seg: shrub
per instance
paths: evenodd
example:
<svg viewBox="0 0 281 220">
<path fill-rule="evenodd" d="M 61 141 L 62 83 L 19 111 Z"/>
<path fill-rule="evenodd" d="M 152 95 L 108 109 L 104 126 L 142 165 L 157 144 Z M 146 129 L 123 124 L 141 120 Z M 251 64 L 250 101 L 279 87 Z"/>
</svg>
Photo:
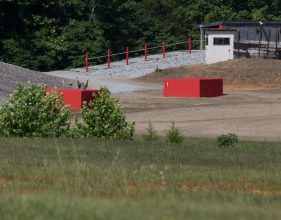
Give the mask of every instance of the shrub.
<svg viewBox="0 0 281 220">
<path fill-rule="evenodd" d="M 183 141 L 183 137 L 180 133 L 179 129 L 175 127 L 175 123 L 172 121 L 170 129 L 167 133 L 166 136 L 167 141 L 171 143 L 181 143 Z"/>
<path fill-rule="evenodd" d="M 82 111 L 82 117 L 83 121 L 81 122 L 76 121 L 76 128 L 75 135 L 82 137 L 94 137 L 106 139 L 132 139 L 134 132 L 134 123 L 128 123 L 121 109 L 121 107 L 117 99 L 113 98 L 107 88 L 101 88 L 99 94 L 93 94 L 94 98 L 94 101 L 89 103 L 88 105 L 84 103 Z"/>
<path fill-rule="evenodd" d="M 156 131 L 154 129 L 150 120 L 148 127 L 147 129 L 146 127 L 146 133 L 145 133 L 142 135 L 144 140 L 147 141 L 156 141 L 158 140 L 158 136 Z"/>
<path fill-rule="evenodd" d="M 239 142 L 238 136 L 234 134 L 229 133 L 231 134 L 222 135 L 218 137 L 217 136 L 217 141 L 218 147 L 228 147 L 233 146 L 237 143 Z"/>
<path fill-rule="evenodd" d="M 68 106 L 63 106 L 62 96 L 55 93 L 55 91 L 47 94 L 43 85 L 34 84 L 29 82 L 28 85 L 18 84 L 14 92 L 10 96 L 8 100 L 0 109 L 0 135 L 8 137 L 10 136 L 25 137 L 57 137 L 65 135 L 68 131 L 69 127 L 69 115 L 70 111 Z"/>
</svg>

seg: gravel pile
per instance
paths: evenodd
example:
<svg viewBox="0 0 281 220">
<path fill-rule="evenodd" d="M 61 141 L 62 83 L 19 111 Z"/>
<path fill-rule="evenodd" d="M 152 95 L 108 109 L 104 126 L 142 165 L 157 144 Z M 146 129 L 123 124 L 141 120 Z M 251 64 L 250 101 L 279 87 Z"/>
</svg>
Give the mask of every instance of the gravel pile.
<svg viewBox="0 0 281 220">
<path fill-rule="evenodd" d="M 111 63 L 111 68 L 107 68 L 107 64 L 92 66 L 89 67 L 89 76 L 94 76 L 100 78 L 134 78 L 143 76 L 156 71 L 161 70 L 182 66 L 189 64 L 201 64 L 205 63 L 205 52 L 194 51 L 190 54 L 185 51 L 179 51 L 167 53 L 165 59 L 162 58 L 162 54 L 152 55 L 148 56 L 148 61 L 144 61 L 144 57 L 133 58 L 129 60 L 129 65 L 125 65 L 125 60 L 117 62 Z M 69 78 L 77 77 L 78 73 L 85 73 L 85 68 L 78 68 L 65 71 L 57 71 L 46 73 L 50 75 L 59 76 L 69 74 Z"/>
<path fill-rule="evenodd" d="M 5 100 L 11 92 L 15 89 L 17 81 L 18 82 L 26 83 L 29 81 L 36 83 L 40 83 L 44 84 L 48 87 L 69 87 L 69 79 L 63 79 L 58 77 L 46 75 L 46 74 L 30 70 L 13 65 L 0 62 L 0 100 L 1 101 Z"/>
</svg>

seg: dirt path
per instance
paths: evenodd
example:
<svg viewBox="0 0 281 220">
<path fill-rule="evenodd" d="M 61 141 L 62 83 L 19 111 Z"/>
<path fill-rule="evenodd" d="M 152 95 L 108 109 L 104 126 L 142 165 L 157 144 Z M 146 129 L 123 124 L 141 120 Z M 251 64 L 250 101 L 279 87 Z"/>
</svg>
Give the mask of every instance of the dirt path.
<svg viewBox="0 0 281 220">
<path fill-rule="evenodd" d="M 259 91 L 227 91 L 225 96 L 216 98 L 206 99 L 190 99 L 168 98 L 162 97 L 161 90 L 156 90 L 152 91 L 144 91 L 133 94 L 121 95 L 117 95 L 125 109 L 127 117 L 131 121 L 135 121 L 137 132 L 143 133 L 148 126 L 150 120 L 154 128 L 161 134 L 165 134 L 169 128 L 172 120 L 177 126 L 186 136 L 195 136 L 214 137 L 226 133 L 234 133 L 245 139 L 266 140 L 281 140 L 281 93 L 277 92 Z"/>
<path fill-rule="evenodd" d="M 154 88 L 154 84 L 153 86 L 148 83 L 145 83 L 131 80 L 123 78 L 111 78 L 99 77 L 89 74 L 82 73 L 78 72 L 68 71 L 53 71 L 55 72 L 47 73 L 52 76 L 62 77 L 71 80 L 75 81 L 74 86 L 72 87 L 77 88 L 76 82 L 78 80 L 85 83 L 88 79 L 89 81 L 88 88 L 91 89 L 98 89 L 104 86 L 108 88 L 111 92 L 112 93 L 128 93 L 141 90 L 149 90 Z M 159 84 L 157 87 L 159 88 Z"/>
</svg>

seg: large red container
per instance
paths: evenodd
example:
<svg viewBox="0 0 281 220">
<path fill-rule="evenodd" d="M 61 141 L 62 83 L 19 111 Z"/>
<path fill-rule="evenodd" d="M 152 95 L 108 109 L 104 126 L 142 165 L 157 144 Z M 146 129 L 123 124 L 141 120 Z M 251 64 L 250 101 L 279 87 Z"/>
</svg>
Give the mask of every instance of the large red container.
<svg viewBox="0 0 281 220">
<path fill-rule="evenodd" d="M 84 102 L 88 103 L 93 100 L 93 93 L 99 93 L 99 90 L 88 90 L 70 89 L 58 89 L 57 92 L 59 94 L 63 94 L 63 97 L 64 105 L 70 105 L 70 109 L 75 111 L 76 110 L 81 110 L 83 103 Z M 51 92 L 53 89 L 54 88 L 49 88 L 45 91 L 47 92 Z"/>
<path fill-rule="evenodd" d="M 195 97 L 193 98 L 202 97 L 213 97 L 222 96 L 223 94 L 223 79 L 211 78 L 185 78 L 181 79 L 166 79 L 164 80 L 164 84 L 163 95 L 166 97 Z"/>
</svg>

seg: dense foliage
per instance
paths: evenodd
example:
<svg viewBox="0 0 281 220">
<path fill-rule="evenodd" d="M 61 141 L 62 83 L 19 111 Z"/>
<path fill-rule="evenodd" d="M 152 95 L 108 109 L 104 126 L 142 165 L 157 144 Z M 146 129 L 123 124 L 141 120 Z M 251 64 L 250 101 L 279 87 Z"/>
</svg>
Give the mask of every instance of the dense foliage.
<svg viewBox="0 0 281 220">
<path fill-rule="evenodd" d="M 46 93 L 44 85 L 38 85 L 31 83 L 27 85 L 18 84 L 16 90 L 11 95 L 9 99 L 0 109 L 0 136 L 8 137 L 12 136 L 21 137 L 58 137 L 66 135 L 69 130 L 69 116 L 70 110 L 68 106 L 63 106 L 62 96 L 55 93 L 56 92 Z"/>
<path fill-rule="evenodd" d="M 79 137 L 86 137 L 108 139 L 132 139 L 134 134 L 134 123 L 128 123 L 119 103 L 117 99 L 113 98 L 107 88 L 101 88 L 100 93 L 94 93 L 94 101 L 83 105 L 82 114 L 82 122 L 76 121 L 77 128 L 74 130 L 73 134 Z"/>
<path fill-rule="evenodd" d="M 46 93 L 45 86 L 32 83 L 26 85 L 18 84 L 16 89 L 11 95 L 6 103 L 0 107 L 0 137 L 63 137 L 84 137 L 108 139 L 132 139 L 134 135 L 134 123 L 128 123 L 122 111 L 118 100 L 112 97 L 108 89 L 102 88 L 98 94 L 94 93 L 94 101 L 88 104 L 84 103 L 82 111 L 82 120 L 76 120 L 75 126 L 70 126 L 70 110 L 69 106 L 64 106 L 62 94 L 57 94 L 56 90 Z"/>
<path fill-rule="evenodd" d="M 281 5 L 278 0 L 212 0 L 208 1 L 202 0 L 193 1 L 189 0 L 69 0 L 62 1 L 58 0 L 31 0 L 0 0 L 0 60 L 39 70 L 50 70 L 83 65 L 84 54 L 88 49 L 92 55 L 104 55 L 106 47 L 110 47 L 113 52 L 124 51 L 126 45 L 133 49 L 142 47 L 144 42 L 152 44 L 160 43 L 164 38 L 168 42 L 185 39 L 190 35 L 197 39 L 199 33 L 195 26 L 201 23 L 216 21 L 221 18 L 225 20 L 281 20 Z"/>
</svg>

